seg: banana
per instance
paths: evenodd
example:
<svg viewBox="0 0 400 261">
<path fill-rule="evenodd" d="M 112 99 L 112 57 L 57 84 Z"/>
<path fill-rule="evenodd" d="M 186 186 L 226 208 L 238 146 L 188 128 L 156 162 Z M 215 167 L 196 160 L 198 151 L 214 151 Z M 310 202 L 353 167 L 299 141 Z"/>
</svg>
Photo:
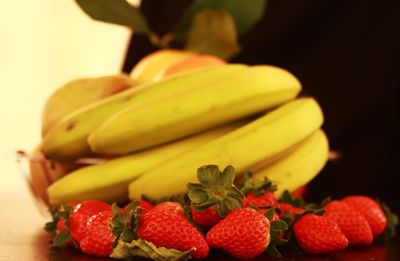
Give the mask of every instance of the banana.
<svg viewBox="0 0 400 261">
<path fill-rule="evenodd" d="M 82 108 L 65 117 L 52 128 L 44 138 L 41 145 L 42 151 L 47 157 L 62 160 L 70 160 L 90 154 L 90 149 L 87 140 L 89 133 L 96 128 L 110 116 L 120 110 L 129 106 L 167 95 L 172 95 L 173 93 L 198 86 L 209 85 L 230 77 L 247 66 L 236 64 L 215 66 L 175 76 L 156 83 L 141 85 L 110 97 L 106 98 Z"/>
<path fill-rule="evenodd" d="M 263 65 L 250 67 L 239 71 L 232 77 L 224 79 L 211 85 L 204 85 L 180 92 L 172 93 L 167 97 L 160 97 L 145 103 L 135 104 L 113 115 L 91 133 L 89 137 L 88 142 L 94 152 L 110 154 L 121 154 L 133 152 L 144 149 L 190 135 L 246 116 L 265 111 L 295 98 L 301 89 L 301 84 L 294 76 L 285 70 L 276 67 Z"/>
<path fill-rule="evenodd" d="M 82 168 L 69 174 L 52 184 L 47 190 L 49 200 L 52 205 L 56 205 L 74 201 L 79 202 L 86 199 L 97 199 L 112 203 L 113 202 L 120 202 L 128 199 L 128 184 L 144 172 L 153 167 L 165 161 L 204 144 L 244 125 L 244 120 L 226 125 L 222 127 L 205 132 L 192 137 L 135 154 L 114 159 L 100 164 Z"/>
<path fill-rule="evenodd" d="M 208 164 L 215 164 L 221 166 L 233 165 L 239 173 L 247 170 L 265 160 L 283 152 L 307 137 L 321 126 L 323 121 L 323 117 L 321 109 L 315 100 L 311 98 L 302 98 L 290 102 L 270 112 L 258 119 L 230 133 L 185 154 L 165 162 L 147 171 L 141 176 L 129 185 L 129 197 L 132 199 L 139 199 L 142 194 L 155 199 L 185 192 L 187 182 L 196 182 L 196 171 L 198 167 Z"/>
<path fill-rule="evenodd" d="M 322 169 L 328 160 L 329 146 L 327 138 L 325 134 L 322 130 L 318 130 L 289 150 L 288 154 L 274 163 L 267 166 L 260 170 L 253 173 L 253 176 L 262 178 L 267 177 L 278 185 L 278 189 L 276 192 L 277 197 L 281 196 L 283 191 L 286 190 L 292 191 L 306 184 L 314 178 Z"/>
</svg>

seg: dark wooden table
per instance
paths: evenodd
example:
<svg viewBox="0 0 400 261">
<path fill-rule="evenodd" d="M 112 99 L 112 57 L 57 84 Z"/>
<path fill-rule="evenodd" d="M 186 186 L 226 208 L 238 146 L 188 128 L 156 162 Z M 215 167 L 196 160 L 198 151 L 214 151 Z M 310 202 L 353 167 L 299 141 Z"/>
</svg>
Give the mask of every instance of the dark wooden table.
<svg viewBox="0 0 400 261">
<path fill-rule="evenodd" d="M 73 250 L 66 250 L 62 252 L 49 249 L 48 242 L 49 238 L 46 232 L 42 229 L 43 225 L 49 218 L 39 212 L 29 195 L 25 190 L 17 193 L 0 193 L 1 212 L 0 219 L 0 261 L 7 261 L 21 260 L 32 261 L 90 261 L 113 260 L 108 258 L 98 258 L 85 255 Z M 290 253 L 283 253 L 284 257 L 280 259 L 264 256 L 260 256 L 255 260 L 296 260 L 309 261 L 332 260 L 366 261 L 370 260 L 379 261 L 388 260 L 392 261 L 400 260 L 400 237 L 387 244 L 383 245 L 376 245 L 371 247 L 359 249 L 351 249 L 343 252 L 328 256 L 296 256 Z M 219 251 L 214 251 L 207 260 L 234 260 L 223 253 Z"/>
</svg>

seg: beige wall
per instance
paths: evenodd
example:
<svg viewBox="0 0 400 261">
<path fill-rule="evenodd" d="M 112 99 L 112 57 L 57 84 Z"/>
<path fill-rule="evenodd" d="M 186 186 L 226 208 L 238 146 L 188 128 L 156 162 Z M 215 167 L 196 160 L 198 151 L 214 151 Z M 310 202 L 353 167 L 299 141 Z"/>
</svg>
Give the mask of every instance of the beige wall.
<svg viewBox="0 0 400 261">
<path fill-rule="evenodd" d="M 13 158 L 13 152 L 17 149 L 30 150 L 40 141 L 40 119 L 41 111 L 46 99 L 58 86 L 77 77 L 94 76 L 117 73 L 120 69 L 130 33 L 126 28 L 93 21 L 82 12 L 73 0 L 20 0 L 16 1 L 3 1 L 0 13 L 0 81 L 1 85 L 0 102 L 0 191 L 14 189 L 22 180 L 14 177 L 18 175 Z"/>
</svg>

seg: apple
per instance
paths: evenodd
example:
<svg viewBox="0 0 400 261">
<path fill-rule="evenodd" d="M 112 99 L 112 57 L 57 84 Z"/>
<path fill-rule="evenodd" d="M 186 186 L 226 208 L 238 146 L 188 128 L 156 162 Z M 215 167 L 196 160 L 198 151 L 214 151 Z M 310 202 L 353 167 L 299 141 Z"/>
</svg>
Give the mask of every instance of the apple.
<svg viewBox="0 0 400 261">
<path fill-rule="evenodd" d="M 195 53 L 181 50 L 169 49 L 163 49 L 154 52 L 142 58 L 133 68 L 130 74 L 132 78 L 136 81 L 140 83 L 145 83 L 157 81 L 156 77 L 161 71 L 180 60 L 193 55 Z"/>
<path fill-rule="evenodd" d="M 193 71 L 194 70 L 204 68 L 210 66 L 214 66 L 219 65 L 226 64 L 226 61 L 218 57 L 212 55 L 204 54 L 194 54 L 178 61 L 172 64 L 160 72 L 156 77 L 156 79 L 164 79 L 170 76 L 176 75 L 185 72 Z"/>
</svg>

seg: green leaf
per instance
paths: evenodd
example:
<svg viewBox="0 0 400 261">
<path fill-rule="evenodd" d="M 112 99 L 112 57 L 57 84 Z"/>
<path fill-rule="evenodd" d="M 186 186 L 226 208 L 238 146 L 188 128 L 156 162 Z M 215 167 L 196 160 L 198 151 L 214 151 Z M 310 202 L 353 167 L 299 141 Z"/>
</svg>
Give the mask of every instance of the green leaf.
<svg viewBox="0 0 400 261">
<path fill-rule="evenodd" d="M 208 199 L 208 195 L 207 192 L 201 189 L 200 189 L 189 190 L 188 195 L 189 199 L 194 203 L 197 204 L 201 203 L 207 200 Z"/>
<path fill-rule="evenodd" d="M 222 186 L 228 189 L 232 187 L 234 179 L 235 179 L 236 173 L 234 167 L 230 165 L 228 165 L 223 171 L 222 176 L 223 174 L 222 181 Z"/>
<path fill-rule="evenodd" d="M 279 258 L 282 257 L 282 256 L 279 251 L 276 247 L 275 245 L 270 244 L 267 249 L 266 252 L 268 255 Z"/>
<path fill-rule="evenodd" d="M 379 237 L 377 239 L 378 242 L 387 242 L 396 236 L 396 231 L 397 227 L 399 224 L 399 219 L 397 215 L 391 211 L 387 204 L 377 199 L 376 201 L 378 202 L 385 215 L 387 218 L 387 226 L 383 234 Z"/>
<path fill-rule="evenodd" d="M 279 230 L 284 231 L 288 230 L 288 225 L 285 221 L 281 220 L 276 220 L 271 222 L 271 229 Z"/>
<path fill-rule="evenodd" d="M 198 167 L 197 173 L 197 177 L 199 182 L 204 186 L 209 187 L 207 186 L 217 185 L 220 171 L 218 166 L 214 165 L 206 165 L 199 168 Z"/>
<path fill-rule="evenodd" d="M 183 16 L 180 23 L 178 25 L 176 30 L 178 34 L 183 34 L 188 31 L 193 20 L 197 13 L 207 9 L 223 11 L 226 11 L 232 16 L 235 28 L 239 35 L 243 34 L 250 30 L 264 15 L 267 0 L 196 0 L 188 7 Z"/>
<path fill-rule="evenodd" d="M 148 24 L 144 16 L 141 11 L 131 5 L 125 0 L 76 0 L 77 4 L 81 7 L 82 10 L 95 20 L 126 26 L 133 30 L 136 33 L 144 34 L 148 35 L 152 35 L 153 33 Z"/>
<path fill-rule="evenodd" d="M 275 212 L 275 208 L 273 207 L 269 208 L 264 214 L 264 216 L 268 218 L 269 222 L 270 221 L 273 219 Z"/>
<path fill-rule="evenodd" d="M 224 203 L 228 209 L 233 210 L 240 208 L 243 206 L 243 202 L 242 201 L 237 199 L 233 197 L 226 197 L 223 202 L 224 202 Z"/>
<path fill-rule="evenodd" d="M 204 10 L 196 14 L 187 35 L 185 49 L 194 52 L 211 54 L 225 59 L 232 57 L 240 51 L 240 47 L 237 38 L 237 36 L 233 20 L 230 14 L 226 11 Z"/>
<path fill-rule="evenodd" d="M 162 247 L 157 247 L 150 242 L 140 239 L 138 239 L 128 243 L 122 241 L 118 241 L 118 243 L 111 254 L 110 257 L 118 259 L 131 259 L 135 257 L 142 257 L 158 261 L 173 261 L 188 260 L 191 258 L 191 254 L 192 250 L 184 251 L 173 249 L 169 249 Z"/>
<path fill-rule="evenodd" d="M 65 247 L 66 243 L 71 239 L 69 232 L 65 231 L 56 234 L 52 241 L 52 246 L 55 247 L 59 248 L 60 247 Z"/>
</svg>

